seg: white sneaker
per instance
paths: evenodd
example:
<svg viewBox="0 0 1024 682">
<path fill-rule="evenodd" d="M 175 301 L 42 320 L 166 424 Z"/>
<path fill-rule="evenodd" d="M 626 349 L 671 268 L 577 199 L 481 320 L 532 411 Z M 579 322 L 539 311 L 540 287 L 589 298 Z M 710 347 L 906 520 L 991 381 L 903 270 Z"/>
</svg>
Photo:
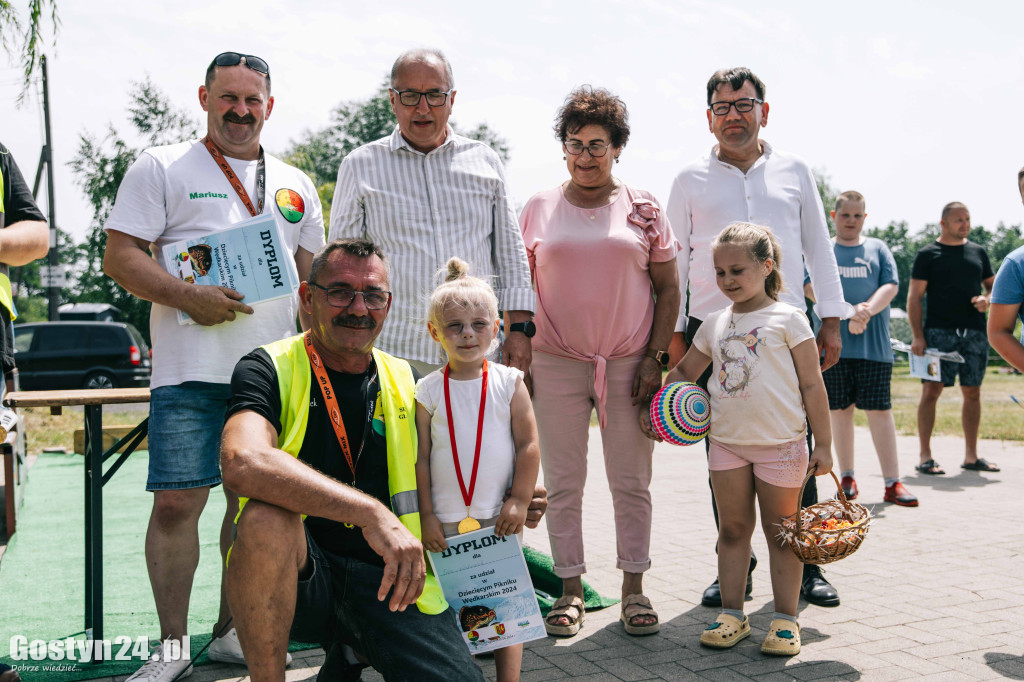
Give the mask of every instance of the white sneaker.
<svg viewBox="0 0 1024 682">
<path fill-rule="evenodd" d="M 181 647 L 175 640 L 173 648 L 169 648 L 173 640 L 165 640 L 159 649 L 155 650 L 151 659 L 147 662 L 135 673 L 125 680 L 125 682 L 170 682 L 188 677 L 192 674 L 193 668 L 190 660 L 182 656 Z M 174 654 L 173 659 L 169 652 L 173 650 Z"/>
<path fill-rule="evenodd" d="M 241 646 L 235 628 L 231 628 L 222 636 L 214 639 L 211 643 L 207 651 L 207 655 L 210 660 L 219 662 L 246 665 Z M 292 661 L 292 656 L 286 652 L 286 658 L 285 663 L 287 667 Z"/>
</svg>

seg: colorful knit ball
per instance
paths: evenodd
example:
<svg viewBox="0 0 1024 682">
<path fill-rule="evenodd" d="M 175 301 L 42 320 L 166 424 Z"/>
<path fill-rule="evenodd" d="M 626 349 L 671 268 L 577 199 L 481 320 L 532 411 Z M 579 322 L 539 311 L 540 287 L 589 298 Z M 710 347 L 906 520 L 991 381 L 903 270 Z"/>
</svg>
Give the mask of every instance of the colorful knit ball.
<svg viewBox="0 0 1024 682">
<path fill-rule="evenodd" d="M 710 399 L 708 393 L 696 384 L 685 382 L 677 382 L 665 386 L 656 393 L 650 406 L 650 415 L 653 429 L 664 441 L 678 445 L 691 445 L 700 441 L 706 436 L 710 426 Z"/>
</svg>

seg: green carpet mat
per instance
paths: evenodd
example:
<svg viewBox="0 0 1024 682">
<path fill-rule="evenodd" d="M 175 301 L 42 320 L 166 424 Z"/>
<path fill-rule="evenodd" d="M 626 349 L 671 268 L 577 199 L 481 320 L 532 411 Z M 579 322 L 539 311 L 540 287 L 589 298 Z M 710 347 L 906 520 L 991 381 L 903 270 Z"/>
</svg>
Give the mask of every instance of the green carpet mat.
<svg viewBox="0 0 1024 682">
<path fill-rule="evenodd" d="M 524 553 L 542 614 L 546 616 L 562 590 L 562 581 L 553 573 L 553 561 L 551 557 L 528 546 L 524 546 Z M 617 604 L 621 600 L 603 597 L 588 584 L 583 581 L 585 610 L 596 611 Z"/>
<path fill-rule="evenodd" d="M 0 662 L 18 666 L 70 665 L 67 661 L 14 661 L 9 657 L 11 638 L 19 634 L 31 640 L 84 639 L 84 459 L 78 455 L 43 453 L 29 472 L 24 503 L 18 518 L 18 527 L 0 563 Z M 135 452 L 103 488 L 103 602 L 105 639 L 148 637 L 155 642 L 160 634 L 144 557 L 144 541 L 153 495 L 144 491 L 149 453 Z M 189 628 L 193 655 L 207 643 L 218 612 L 220 567 L 217 537 L 226 502 L 218 487 L 212 493 L 200 521 L 200 563 L 195 576 L 189 610 Z M 77 670 L 27 670 L 22 679 L 42 679 L 63 682 L 129 674 L 139 667 L 138 659 L 97 664 L 76 664 Z M 550 556 L 526 546 L 525 552 L 542 613 L 546 614 L 561 591 L 561 580 L 554 575 Z M 619 602 L 605 598 L 584 583 L 586 609 L 597 610 Z M 292 650 L 310 648 L 304 645 L 292 645 Z M 201 665 L 207 662 L 205 654 L 196 662 Z"/>
<path fill-rule="evenodd" d="M 14 661 L 8 656 L 12 636 L 22 635 L 32 640 L 84 639 L 84 461 L 82 456 L 44 453 L 31 468 L 17 528 L 0 565 L 0 661 L 13 665 L 67 665 L 67 661 Z M 135 640 L 142 635 L 156 641 L 160 634 L 144 556 L 144 541 L 153 495 L 144 491 L 149 453 L 135 452 L 103 488 L 103 579 L 104 637 L 110 640 L 120 636 Z M 205 644 L 216 620 L 219 601 L 220 561 L 217 539 L 226 502 L 219 488 L 213 490 L 200 522 L 200 563 L 193 583 L 189 619 L 193 654 Z M 131 673 L 140 666 L 137 660 L 96 664 L 78 664 L 79 672 L 45 672 L 22 674 L 23 679 L 78 680 Z"/>
</svg>

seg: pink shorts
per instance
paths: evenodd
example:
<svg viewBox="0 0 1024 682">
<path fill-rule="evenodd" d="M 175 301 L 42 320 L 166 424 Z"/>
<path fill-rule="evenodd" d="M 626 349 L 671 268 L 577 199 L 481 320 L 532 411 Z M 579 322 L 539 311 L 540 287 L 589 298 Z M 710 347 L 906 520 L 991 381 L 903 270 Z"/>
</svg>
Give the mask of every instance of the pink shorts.
<svg viewBox="0 0 1024 682">
<path fill-rule="evenodd" d="M 752 465 L 754 474 L 758 479 L 775 486 L 787 488 L 799 488 L 806 474 L 809 457 L 806 440 L 802 438 L 786 443 L 775 445 L 748 445 L 724 443 L 709 438 L 708 466 L 711 471 L 724 471 Z"/>
</svg>

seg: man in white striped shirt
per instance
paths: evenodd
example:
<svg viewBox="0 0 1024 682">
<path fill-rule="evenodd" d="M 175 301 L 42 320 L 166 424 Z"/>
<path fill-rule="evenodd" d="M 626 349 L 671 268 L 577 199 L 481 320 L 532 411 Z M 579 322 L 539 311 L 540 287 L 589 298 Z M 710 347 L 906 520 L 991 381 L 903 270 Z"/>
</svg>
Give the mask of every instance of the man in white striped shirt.
<svg viewBox="0 0 1024 682">
<path fill-rule="evenodd" d="M 439 50 L 415 49 L 400 55 L 391 71 L 390 103 L 399 123 L 391 135 L 356 149 L 343 160 L 339 170 L 330 219 L 330 238 L 364 237 L 378 244 L 392 260 L 392 287 L 394 295 L 390 321 L 379 336 L 376 346 L 408 361 L 424 375 L 444 363 L 440 349 L 426 330 L 426 303 L 437 273 L 453 255 L 470 262 L 475 275 L 492 280 L 504 316 L 506 335 L 502 350 L 503 362 L 526 371 L 531 363 L 532 314 L 535 304 L 526 252 L 506 185 L 504 170 L 496 153 L 484 143 L 456 135 L 448 123 L 456 93 L 450 64 Z"/>
</svg>

